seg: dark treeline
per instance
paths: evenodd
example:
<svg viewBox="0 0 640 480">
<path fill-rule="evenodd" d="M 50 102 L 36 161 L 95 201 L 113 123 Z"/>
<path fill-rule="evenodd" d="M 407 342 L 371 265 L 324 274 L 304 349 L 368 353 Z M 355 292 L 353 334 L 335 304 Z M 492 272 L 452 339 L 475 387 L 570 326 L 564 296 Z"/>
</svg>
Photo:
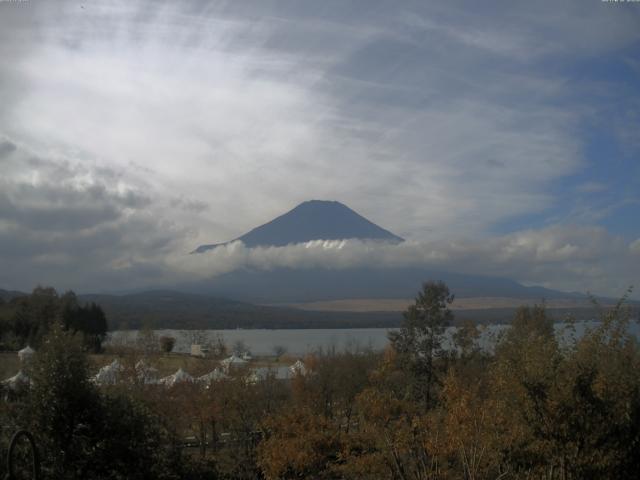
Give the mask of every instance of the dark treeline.
<svg viewBox="0 0 640 480">
<path fill-rule="evenodd" d="M 360 312 L 310 311 L 293 308 L 257 305 L 211 296 L 164 290 L 122 295 L 90 294 L 78 295 L 77 299 L 80 304 L 98 304 L 107 316 L 110 330 L 151 328 L 156 329 L 242 329 L 367 328 L 398 328 L 402 322 L 402 312 Z M 510 324 L 515 308 L 481 308 L 474 309 L 455 310 L 454 326 L 460 325 L 467 321 L 472 321 L 477 324 Z M 570 315 L 579 320 L 593 320 L 593 308 L 581 307 L 566 308 L 548 308 L 548 312 L 560 320 Z M 0 290 L 0 305 L 5 300 L 26 295 L 19 292 L 8 292 Z"/>
<path fill-rule="evenodd" d="M 36 287 L 30 295 L 15 296 L 7 300 L 0 300 L 0 347 L 13 350 L 29 345 L 33 347 L 38 347 L 44 337 L 51 329 L 54 322 L 59 321 L 64 329 L 74 333 L 78 333 L 82 337 L 85 348 L 93 352 L 99 352 L 108 328 L 105 314 L 100 306 L 94 303 L 81 304 L 73 291 L 69 291 L 60 296 L 55 289 L 49 287 Z"/>
<path fill-rule="evenodd" d="M 469 322 L 457 329 L 454 350 L 444 350 L 443 331 L 454 319 L 449 307 L 452 297 L 444 283 L 427 283 L 405 315 L 402 328 L 391 336 L 388 348 L 382 353 L 368 351 L 318 352 L 304 358 L 307 372 L 285 383 L 271 377 L 259 382 L 250 381 L 249 372 L 240 370 L 205 387 L 188 381 L 169 388 L 138 383 L 134 375 L 116 385 L 100 389 L 89 382 L 86 355 L 70 334 L 54 327 L 34 360 L 31 374 L 35 384 L 17 401 L 3 405 L 1 423 L 27 426 L 36 432 L 44 452 L 45 468 L 52 478 L 269 479 L 538 479 L 542 480 L 635 479 L 640 472 L 640 347 L 627 328 L 631 320 L 623 302 L 603 312 L 599 326 L 578 339 L 560 344 L 555 338 L 552 318 L 544 307 L 521 307 L 491 353 L 478 348 L 479 330 Z M 121 358 L 130 372 L 139 358 Z"/>
</svg>

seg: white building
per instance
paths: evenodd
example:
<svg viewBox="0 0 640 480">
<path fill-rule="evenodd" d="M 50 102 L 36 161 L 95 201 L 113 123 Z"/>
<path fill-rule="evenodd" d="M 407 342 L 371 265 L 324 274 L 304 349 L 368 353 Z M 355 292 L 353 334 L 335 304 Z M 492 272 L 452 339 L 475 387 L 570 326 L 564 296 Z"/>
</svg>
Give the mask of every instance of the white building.
<svg viewBox="0 0 640 480">
<path fill-rule="evenodd" d="M 194 381 L 194 378 L 188 373 L 181 368 L 180 368 L 172 375 L 170 375 L 159 380 L 158 383 L 159 383 L 167 387 L 171 387 L 179 383 L 192 382 Z"/>
<path fill-rule="evenodd" d="M 99 385 L 115 385 L 119 381 L 124 369 L 122 365 L 119 360 L 115 359 L 113 362 L 108 365 L 101 368 L 98 372 L 91 380 L 95 383 Z"/>
<path fill-rule="evenodd" d="M 200 358 L 204 358 L 208 356 L 210 352 L 208 347 L 204 345 L 198 344 L 192 344 L 191 347 L 191 356 L 200 357 Z"/>
<path fill-rule="evenodd" d="M 248 361 L 242 358 L 237 356 L 235 354 L 221 361 L 220 363 L 222 367 L 225 371 L 229 371 L 230 368 L 241 367 L 247 365 Z"/>
<path fill-rule="evenodd" d="M 227 376 L 223 370 L 219 368 L 215 368 L 214 370 L 197 378 L 197 381 L 205 385 L 209 385 L 214 382 L 227 377 Z"/>
<path fill-rule="evenodd" d="M 18 351 L 18 356 L 20 360 L 23 364 L 29 362 L 34 354 L 35 354 L 35 350 L 33 349 L 29 346 L 28 346 Z"/>
<path fill-rule="evenodd" d="M 2 385 L 11 390 L 15 391 L 29 386 L 31 382 L 30 378 L 21 370 L 17 374 L 3 381 L 2 380 Z"/>
<path fill-rule="evenodd" d="M 158 382 L 158 369 L 150 365 L 145 359 L 141 359 L 136 363 L 135 367 L 136 373 L 138 380 L 145 384 L 153 384 Z"/>
<path fill-rule="evenodd" d="M 292 375 L 293 376 L 297 375 L 306 376 L 308 372 L 308 370 L 306 366 L 301 360 L 297 360 L 296 362 L 289 367 L 289 369 Z"/>
<path fill-rule="evenodd" d="M 289 367 L 283 366 L 285 367 L 260 367 L 255 369 L 248 375 L 247 380 L 248 383 L 256 383 L 267 380 L 270 378 L 277 380 L 286 380 L 291 379 L 292 375 Z"/>
</svg>

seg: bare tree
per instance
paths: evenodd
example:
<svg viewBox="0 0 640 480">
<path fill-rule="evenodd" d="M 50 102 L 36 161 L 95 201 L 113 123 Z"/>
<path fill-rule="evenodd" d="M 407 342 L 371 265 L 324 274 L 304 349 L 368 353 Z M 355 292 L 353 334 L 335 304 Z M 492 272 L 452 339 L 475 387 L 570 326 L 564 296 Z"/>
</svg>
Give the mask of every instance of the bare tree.
<svg viewBox="0 0 640 480">
<path fill-rule="evenodd" d="M 273 352 L 277 359 L 278 359 L 282 356 L 287 353 L 287 348 L 282 345 L 275 345 L 273 348 Z"/>
</svg>

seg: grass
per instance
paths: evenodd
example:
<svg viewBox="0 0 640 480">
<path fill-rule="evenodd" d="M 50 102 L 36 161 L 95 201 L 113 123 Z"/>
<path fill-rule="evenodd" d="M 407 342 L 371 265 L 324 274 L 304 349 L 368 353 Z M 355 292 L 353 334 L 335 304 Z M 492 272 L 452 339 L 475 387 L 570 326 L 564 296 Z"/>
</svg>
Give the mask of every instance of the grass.
<svg viewBox="0 0 640 480">
<path fill-rule="evenodd" d="M 19 371 L 21 367 L 20 362 L 18 356 L 16 352 L 0 352 L 0 382 L 14 375 Z"/>
</svg>

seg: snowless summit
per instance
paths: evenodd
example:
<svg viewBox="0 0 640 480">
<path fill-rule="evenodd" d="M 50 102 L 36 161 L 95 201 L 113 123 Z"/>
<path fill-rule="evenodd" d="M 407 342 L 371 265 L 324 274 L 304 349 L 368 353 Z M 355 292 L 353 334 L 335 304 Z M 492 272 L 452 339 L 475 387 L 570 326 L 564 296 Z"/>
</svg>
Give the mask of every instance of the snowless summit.
<svg viewBox="0 0 640 480">
<path fill-rule="evenodd" d="M 309 200 L 300 204 L 288 212 L 231 241 L 241 240 L 247 247 L 266 246 L 282 246 L 316 240 L 338 240 L 347 239 L 376 240 L 400 243 L 403 239 L 387 230 L 380 227 L 338 201 Z M 193 253 L 201 253 L 216 247 L 221 244 L 200 245 Z"/>
</svg>

